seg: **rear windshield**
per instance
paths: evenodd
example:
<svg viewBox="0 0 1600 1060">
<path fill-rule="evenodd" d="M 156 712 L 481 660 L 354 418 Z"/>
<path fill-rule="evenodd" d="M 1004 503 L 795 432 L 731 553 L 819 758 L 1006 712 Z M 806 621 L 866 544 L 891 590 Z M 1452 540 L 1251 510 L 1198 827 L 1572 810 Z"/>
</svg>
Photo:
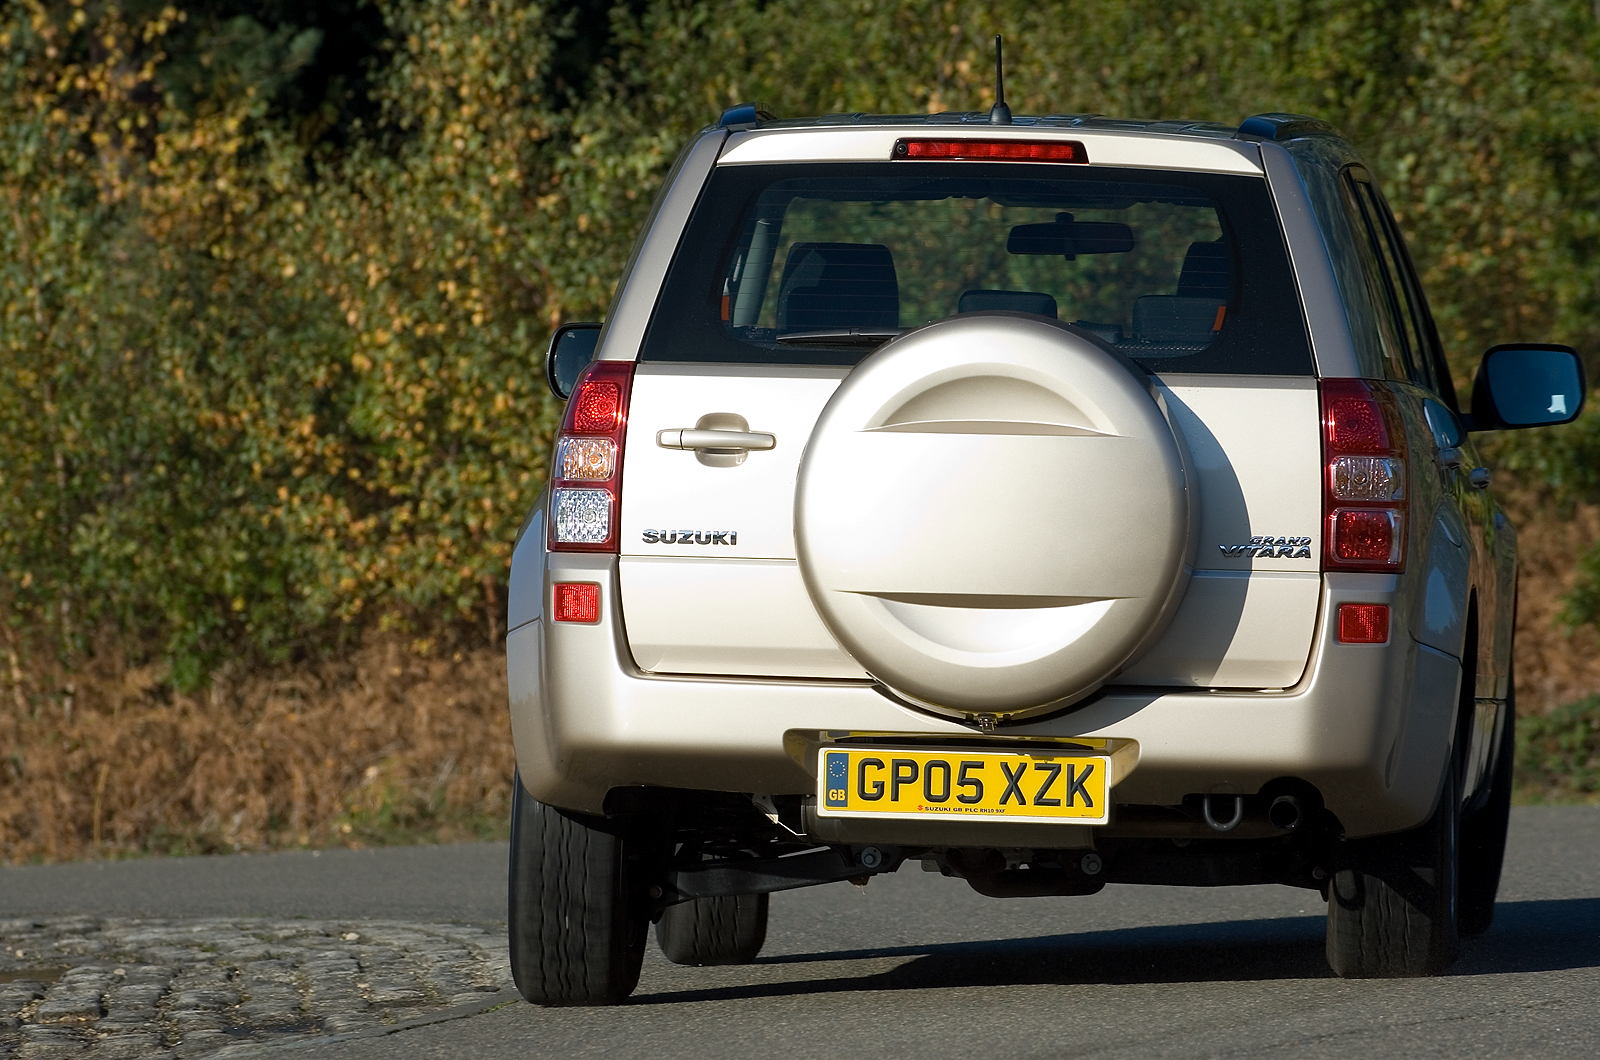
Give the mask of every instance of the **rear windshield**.
<svg viewBox="0 0 1600 1060">
<path fill-rule="evenodd" d="M 1253 177 L 1009 163 L 890 162 L 727 166 L 716 169 L 693 214 L 647 332 L 640 360 L 850 365 L 893 336 L 958 314 L 993 311 L 1034 314 L 1077 325 L 1153 371 L 1309 375 L 1314 371 L 1297 295 L 1265 181 Z"/>
</svg>

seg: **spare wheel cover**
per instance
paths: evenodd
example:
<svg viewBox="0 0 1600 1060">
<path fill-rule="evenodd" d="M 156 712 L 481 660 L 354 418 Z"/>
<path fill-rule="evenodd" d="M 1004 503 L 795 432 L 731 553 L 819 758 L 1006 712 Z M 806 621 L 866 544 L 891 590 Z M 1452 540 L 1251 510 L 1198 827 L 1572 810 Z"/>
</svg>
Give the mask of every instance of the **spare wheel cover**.
<svg viewBox="0 0 1600 1060">
<path fill-rule="evenodd" d="M 1193 525 L 1184 451 L 1156 394 L 1135 370 L 1083 332 L 1033 316 L 972 314 L 931 325 L 888 343 L 862 362 L 831 397 L 814 429 L 799 469 L 794 526 L 799 564 L 810 595 L 826 625 L 859 662 L 896 694 L 943 713 L 1023 716 L 1060 708 L 1088 695 L 1137 657 L 1164 629 L 1188 580 Z"/>
</svg>

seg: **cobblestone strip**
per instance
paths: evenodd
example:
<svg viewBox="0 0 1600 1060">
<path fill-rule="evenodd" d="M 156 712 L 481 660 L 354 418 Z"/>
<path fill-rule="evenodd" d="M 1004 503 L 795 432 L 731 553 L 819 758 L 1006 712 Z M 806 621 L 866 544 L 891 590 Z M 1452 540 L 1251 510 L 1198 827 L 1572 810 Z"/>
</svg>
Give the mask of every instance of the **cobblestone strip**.
<svg viewBox="0 0 1600 1060">
<path fill-rule="evenodd" d="M 105 1060 L 199 1057 L 218 1053 L 255 1052 L 263 1045 L 392 1025 L 486 999 L 510 985 L 504 932 L 465 925 L 253 919 L 158 920 L 77 918 L 0 920 L 0 1058 L 23 1060 L 64 1057 Z"/>
</svg>

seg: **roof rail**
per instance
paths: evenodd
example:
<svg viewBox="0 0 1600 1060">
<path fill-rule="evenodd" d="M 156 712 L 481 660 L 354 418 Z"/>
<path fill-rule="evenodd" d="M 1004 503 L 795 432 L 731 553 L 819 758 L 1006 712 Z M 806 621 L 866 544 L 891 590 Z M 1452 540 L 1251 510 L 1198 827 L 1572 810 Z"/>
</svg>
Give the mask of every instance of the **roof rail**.
<svg viewBox="0 0 1600 1060">
<path fill-rule="evenodd" d="M 717 124 L 721 127 L 728 127 L 738 125 L 756 124 L 760 122 L 773 120 L 775 116 L 760 103 L 746 102 L 731 107 L 723 111 Z"/>
<path fill-rule="evenodd" d="M 1241 138 L 1249 137 L 1272 141 L 1281 141 L 1311 136 L 1340 136 L 1338 129 L 1321 119 L 1297 114 L 1272 112 L 1255 115 L 1248 118 L 1239 125 L 1236 135 Z"/>
</svg>

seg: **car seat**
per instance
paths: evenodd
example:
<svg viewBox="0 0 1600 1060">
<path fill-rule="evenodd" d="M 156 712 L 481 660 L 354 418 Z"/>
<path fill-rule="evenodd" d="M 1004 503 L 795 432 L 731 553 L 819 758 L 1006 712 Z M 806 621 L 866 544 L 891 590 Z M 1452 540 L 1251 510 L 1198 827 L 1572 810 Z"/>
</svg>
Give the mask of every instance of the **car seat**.
<svg viewBox="0 0 1600 1060">
<path fill-rule="evenodd" d="M 958 302 L 958 313 L 968 313 L 982 311 L 1010 311 L 1034 314 L 1056 318 L 1058 314 L 1057 302 L 1054 297 L 1046 293 L 1021 291 L 973 289 L 962 292 Z"/>
<path fill-rule="evenodd" d="M 1232 288 L 1231 254 L 1226 241 L 1192 242 L 1187 250 L 1174 296 L 1143 296 L 1134 303 L 1133 330 L 1139 342 L 1202 346 L 1211 341 L 1223 321 L 1222 311 L 1231 298 Z"/>
<path fill-rule="evenodd" d="M 1176 295 L 1180 297 L 1199 297 L 1219 299 L 1225 303 L 1231 300 L 1232 283 L 1230 250 L 1226 242 L 1219 240 L 1212 242 L 1195 242 L 1190 244 L 1181 270 Z"/>
<path fill-rule="evenodd" d="M 886 246 L 875 244 L 800 242 L 790 246 L 780 284 L 777 308 L 777 329 L 782 332 L 843 328 L 892 329 L 898 328 L 899 307 L 898 282 L 892 255 Z"/>
</svg>

